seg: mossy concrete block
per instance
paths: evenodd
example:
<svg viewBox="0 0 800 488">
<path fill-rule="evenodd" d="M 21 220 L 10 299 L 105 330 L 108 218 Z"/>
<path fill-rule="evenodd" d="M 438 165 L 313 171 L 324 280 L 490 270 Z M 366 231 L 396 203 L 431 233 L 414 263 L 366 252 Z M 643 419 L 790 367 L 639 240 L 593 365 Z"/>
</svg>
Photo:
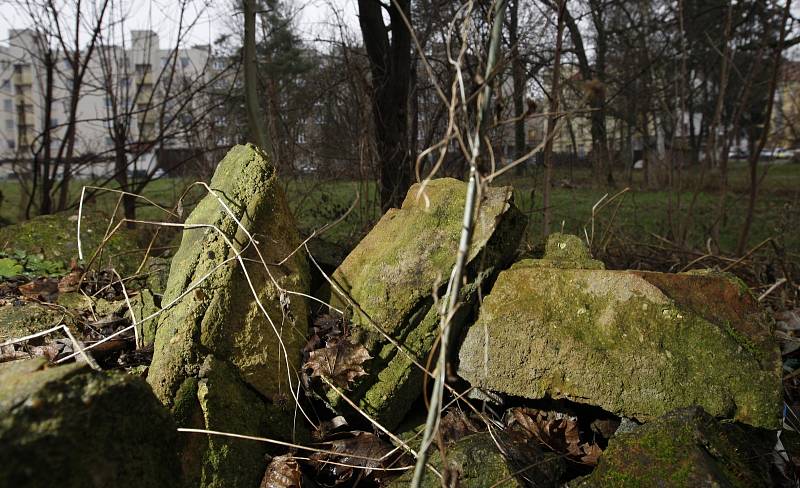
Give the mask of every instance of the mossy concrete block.
<svg viewBox="0 0 800 488">
<path fill-rule="evenodd" d="M 389 428 L 397 425 L 421 392 L 423 374 L 406 355 L 397 351 L 371 324 L 376 323 L 408 350 L 418 362 L 424 362 L 437 336 L 438 315 L 433 303 L 433 293 L 442 294 L 455 261 L 461 232 L 467 184 L 454 179 L 446 178 L 430 181 L 421 193 L 421 184 L 412 185 L 400 209 L 390 209 L 336 270 L 332 277 L 360 308 L 350 311 L 355 325 L 355 339 L 366 346 L 374 358 L 365 365 L 368 375 L 361 378 L 351 394 L 365 411 Z M 514 207 L 511 187 L 490 188 L 483 194 L 470 248 L 460 311 L 454 322 L 455 328 L 469 313 L 482 283 L 493 280 L 499 270 L 513 259 L 525 228 L 526 218 Z M 335 306 L 347 308 L 346 303 L 334 293 L 332 301 Z M 339 399 L 332 391 L 328 398 L 336 405 Z"/>
<path fill-rule="evenodd" d="M 150 256 L 147 261 L 142 272 L 147 274 L 146 282 L 147 288 L 157 295 L 162 295 L 165 291 L 168 279 L 170 266 L 170 260 L 167 258 Z"/>
<path fill-rule="evenodd" d="M 544 256 L 540 259 L 528 260 L 523 261 L 524 265 L 530 267 L 543 267 L 567 269 L 605 269 L 605 265 L 601 261 L 593 259 L 585 243 L 578 237 L 574 235 L 557 233 L 552 233 L 548 237 Z"/>
<path fill-rule="evenodd" d="M 728 423 L 720 423 L 700 408 L 694 407 L 672 412 L 629 433 L 615 436 L 604 452 L 596 469 L 588 476 L 569 486 L 578 487 L 686 487 L 709 486 L 752 488 L 776 486 L 770 479 L 770 455 L 775 443 L 775 433 Z"/>
<path fill-rule="evenodd" d="M 307 305 L 301 297 L 281 294 L 280 289 L 308 294 L 309 282 L 307 264 L 302 254 L 297 253 L 280 265 L 299 245 L 300 239 L 272 165 L 261 151 L 251 145 L 234 147 L 218 166 L 210 186 L 235 216 L 235 221 L 214 195 L 205 196 L 185 222 L 199 228 L 184 230 L 180 246 L 172 261 L 167 285 L 161 304 L 167 308 L 159 318 L 152 362 L 148 377 L 156 395 L 174 414 L 182 426 L 208 424 L 210 403 L 199 400 L 224 396 L 227 388 L 248 392 L 247 401 L 230 408 L 241 411 L 263 409 L 270 403 L 293 402 L 287 380 L 287 363 L 293 372 L 300 368 L 300 349 L 306 340 L 308 313 Z M 232 457 L 221 457 L 212 448 L 213 462 L 183 454 L 185 472 L 203 468 L 203 486 L 221 486 L 225 481 L 219 481 L 237 465 Z M 211 356 L 229 366 L 226 380 L 202 382 L 202 367 Z M 246 275 L 234 256 L 242 249 L 247 271 Z M 247 236 L 236 220 L 259 241 L 248 246 Z M 220 234 L 207 226 L 216 226 L 237 249 L 232 249 Z M 261 447 L 251 442 L 252 453 L 261 453 Z M 201 284 L 185 295 L 186 290 L 202 280 Z M 245 486 L 234 480 L 228 486 Z M 248 479 L 253 473 L 241 474 Z M 211 465 L 217 474 L 211 474 Z"/>
<path fill-rule="evenodd" d="M 647 421 L 677 408 L 700 405 L 713 415 L 736 419 L 755 426 L 770 428 L 778 426 L 781 401 L 781 359 L 768 322 L 750 293 L 728 278 L 709 275 L 530 267 L 523 262 L 502 273 L 484 301 L 477 321 L 469 330 L 460 351 L 459 374 L 477 387 L 535 399 L 560 398 L 598 406 L 618 415 Z"/>
<path fill-rule="evenodd" d="M 0 343 L 32 334 L 51 328 L 62 323 L 65 319 L 67 324 L 73 325 L 70 316 L 57 308 L 34 302 L 21 302 L 17 304 L 8 303 L 0 307 Z"/>
<path fill-rule="evenodd" d="M 150 487 L 179 486 L 180 482 L 176 444 L 177 436 L 174 421 L 153 395 L 151 389 L 142 379 L 121 373 L 98 373 L 77 364 L 48 368 L 42 359 L 0 364 L 0 486 L 52 487 L 55 480 L 62 487 Z"/>
<path fill-rule="evenodd" d="M 62 262 L 67 270 L 71 259 L 78 259 L 77 232 L 77 213 L 63 212 L 57 214 L 41 216 L 15 224 L 0 228 L 0 249 L 8 253 L 20 251 L 28 255 L 40 255 L 46 260 Z M 103 247 L 103 251 L 94 264 L 101 266 L 112 266 L 123 276 L 133 273 L 136 269 L 145 252 L 140 248 L 136 232 L 121 226 L 109 239 Z M 81 225 L 82 248 L 85 260 L 89 260 L 102 242 L 108 227 L 110 218 L 98 212 L 84 209 Z"/>
<path fill-rule="evenodd" d="M 135 316 L 137 332 L 142 341 L 142 346 L 147 347 L 154 345 L 157 319 L 153 318 L 143 322 L 144 319 L 155 313 L 159 310 L 155 295 L 148 289 L 144 288 L 135 293 L 128 291 L 129 295 L 130 307 L 125 299 L 110 301 L 103 299 L 99 299 L 95 306 L 95 311 L 98 316 L 113 315 L 130 319 Z"/>
<path fill-rule="evenodd" d="M 453 476 L 457 476 L 457 481 L 451 479 L 449 484 L 463 488 L 483 488 L 493 486 L 507 488 L 512 488 L 525 486 L 513 476 L 512 471 L 489 433 L 484 432 L 464 437 L 447 448 L 446 468 L 443 464 L 440 451 L 433 446 L 428 462 L 441 473 L 448 473 Z M 400 477 L 393 481 L 389 486 L 393 488 L 408 487 L 413 477 L 413 470 L 409 470 Z M 442 486 L 442 481 L 428 470 L 421 486 L 425 488 L 437 488 Z"/>
</svg>

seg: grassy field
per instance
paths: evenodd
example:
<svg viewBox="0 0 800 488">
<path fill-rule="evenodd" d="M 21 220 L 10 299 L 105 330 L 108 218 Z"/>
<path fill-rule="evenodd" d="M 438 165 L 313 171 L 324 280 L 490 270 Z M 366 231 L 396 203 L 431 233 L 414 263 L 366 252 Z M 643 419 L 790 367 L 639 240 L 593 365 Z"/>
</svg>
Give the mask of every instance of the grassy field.
<svg viewBox="0 0 800 488">
<path fill-rule="evenodd" d="M 695 194 L 696 181 L 685 181 L 685 189 L 681 193 L 644 189 L 640 174 L 635 174 L 630 189 L 599 212 L 595 220 L 595 234 L 600 235 L 607 230 L 643 242 L 651 242 L 661 237 L 669 238 L 680 223 L 688 228 L 686 245 L 696 249 L 705 249 L 709 230 L 716 215 L 718 178 L 707 177 L 696 197 L 691 219 L 687 220 L 687 210 Z M 379 214 L 374 201 L 374 187 L 361 185 L 354 182 L 320 183 L 309 193 L 306 182 L 295 182 L 289 186 L 288 194 L 304 231 L 310 231 L 341 215 L 353 200 L 356 190 L 361 189 L 360 204 L 342 224 L 330 231 L 328 238 L 336 242 L 356 241 Z M 755 245 L 768 237 L 774 237 L 784 246 L 791 260 L 800 261 L 800 209 L 800 165 L 770 165 L 761 186 L 749 243 Z M 566 170 L 556 171 L 551 203 L 552 229 L 583 235 L 591 230 L 592 207 L 606 194 L 613 195 L 627 186 L 622 175 L 618 175 L 619 183 L 615 189 L 593 187 L 589 170 L 581 169 L 570 173 Z M 746 167 L 740 165 L 732 167 L 729 177 L 728 214 L 721 227 L 720 244 L 721 252 L 734 253 L 747 205 L 748 176 Z M 530 247 L 541 244 L 542 213 L 541 176 L 504 177 L 498 184 L 514 186 L 516 205 L 529 216 L 528 239 Z"/>
<path fill-rule="evenodd" d="M 705 178 L 702 185 L 684 176 L 683 192 L 645 189 L 638 172 L 629 182 L 624 174 L 617 175 L 618 184 L 615 189 L 593 187 L 588 169 L 558 169 L 555 174 L 551 205 L 553 230 L 563 230 L 581 235 L 591 230 L 592 207 L 606 194 L 612 195 L 626 187 L 630 189 L 600 211 L 595 217 L 595 234 L 611 232 L 629 239 L 645 242 L 656 240 L 657 236 L 672 239 L 679 223 L 687 223 L 687 246 L 704 250 L 709 229 L 716 214 L 718 178 L 711 175 Z M 310 178 L 284 182 L 287 197 L 303 233 L 308 234 L 343 215 L 352 204 L 353 209 L 342 222 L 325 233 L 324 239 L 344 252 L 358 241 L 380 215 L 374 184 L 354 181 L 327 181 Z M 800 261 L 800 196 L 800 164 L 775 164 L 768 166 L 761 188 L 749 244 L 754 245 L 769 237 L 774 237 L 781 243 L 791 261 Z M 744 165 L 733 165 L 729 177 L 730 192 L 727 217 L 721 228 L 720 247 L 723 253 L 733 253 L 743 220 L 747 203 L 748 174 Z M 516 205 L 529 216 L 528 244 L 535 247 L 541 243 L 542 209 L 541 174 L 521 177 L 511 176 L 502 178 L 497 184 L 514 186 Z M 152 182 L 143 194 L 161 205 L 171 207 L 190 181 L 178 179 L 162 179 Z M 3 199 L 0 209 L 0 217 L 9 222 L 19 220 L 20 185 L 13 180 L 0 183 Z M 110 214 L 118 196 L 108 192 L 96 197 L 90 204 Z M 163 213 L 143 203 L 139 211 L 139 218 L 161 220 Z M 189 209 L 201 194 L 197 188 L 187 200 L 184 208 Z M 698 186 L 692 217 L 687 220 L 687 210 Z M 77 197 L 80 193 L 80 186 L 76 184 L 70 191 Z"/>
</svg>

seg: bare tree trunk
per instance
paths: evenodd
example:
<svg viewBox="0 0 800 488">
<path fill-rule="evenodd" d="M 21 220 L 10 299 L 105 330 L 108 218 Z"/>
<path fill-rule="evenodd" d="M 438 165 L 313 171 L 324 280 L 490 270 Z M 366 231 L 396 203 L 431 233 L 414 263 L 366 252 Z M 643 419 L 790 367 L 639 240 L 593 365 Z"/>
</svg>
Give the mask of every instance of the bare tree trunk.
<svg viewBox="0 0 800 488">
<path fill-rule="evenodd" d="M 593 69 L 585 49 L 581 30 L 575 19 L 567 8 L 563 6 L 565 27 L 569 30 L 573 45 L 573 49 L 578 62 L 578 68 L 584 83 L 586 84 L 587 100 L 592 113 L 589 117 L 591 125 L 592 149 L 594 181 L 599 183 L 604 177 L 608 186 L 614 186 L 613 169 L 609 161 L 606 125 L 606 111 L 604 79 L 605 75 L 605 56 L 607 46 L 602 14 L 605 7 L 597 1 L 592 1 L 590 7 L 593 22 L 597 35 L 595 40 L 597 53 Z M 559 8 L 553 0 L 547 0 L 552 9 Z"/>
<path fill-rule="evenodd" d="M 737 244 L 737 255 L 742 255 L 745 251 L 747 246 L 754 215 L 755 206 L 758 194 L 759 179 L 757 170 L 759 157 L 767 141 L 769 134 L 776 90 L 782 62 L 782 54 L 786 38 L 786 28 L 791 8 L 791 0 L 787 0 L 784 9 L 778 44 L 775 46 L 772 59 L 772 69 L 767 96 L 767 104 L 762 131 L 757 145 L 751 153 L 748 161 L 749 171 L 749 181 L 748 204 L 745 218 Z"/>
<path fill-rule="evenodd" d="M 255 12 L 256 8 L 255 0 L 243 0 L 244 25 L 243 60 L 243 73 L 245 89 L 245 102 L 251 139 L 264 151 L 269 151 L 269 140 L 262 112 L 260 108 L 257 87 L 256 43 Z"/>
<path fill-rule="evenodd" d="M 359 23 L 370 63 L 372 78 L 372 101 L 376 143 L 379 161 L 379 177 L 380 197 L 382 210 L 400 206 L 410 186 L 411 178 L 411 162 L 409 144 L 407 115 L 411 66 L 411 36 L 402 19 L 403 14 L 409 19 L 409 0 L 395 0 L 387 6 L 376 0 L 358 0 Z M 388 10 L 391 25 L 385 26 L 382 9 Z M 388 36 L 391 30 L 391 42 Z"/>
<path fill-rule="evenodd" d="M 559 109 L 560 91 L 560 69 L 564 24 L 564 16 L 566 0 L 560 0 L 559 4 L 558 13 L 557 35 L 554 59 L 552 86 L 550 97 L 550 104 L 545 145 L 544 150 L 544 167 L 545 171 L 543 185 L 543 225 L 542 229 L 544 239 L 546 239 L 550 232 L 550 220 L 551 216 L 550 205 L 550 198 L 552 179 L 553 163 L 552 158 L 554 133 L 557 120 L 557 113 Z"/>
<path fill-rule="evenodd" d="M 511 44 L 511 64 L 513 87 L 514 129 L 514 160 L 517 160 L 525 155 L 527 151 L 526 143 L 525 116 L 525 81 L 524 64 L 520 54 L 519 43 L 519 4 L 520 0 L 513 0 L 510 5 L 509 13 L 510 17 L 509 40 Z M 523 175 L 527 168 L 527 164 L 518 164 L 516 171 L 518 175 Z"/>
</svg>

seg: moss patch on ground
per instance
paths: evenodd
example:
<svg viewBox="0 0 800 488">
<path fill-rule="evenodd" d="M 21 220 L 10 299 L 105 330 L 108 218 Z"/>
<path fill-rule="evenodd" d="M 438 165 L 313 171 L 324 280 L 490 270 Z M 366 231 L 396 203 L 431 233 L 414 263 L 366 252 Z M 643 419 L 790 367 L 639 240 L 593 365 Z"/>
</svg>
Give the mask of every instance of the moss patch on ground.
<svg viewBox="0 0 800 488">
<path fill-rule="evenodd" d="M 0 250 L 13 257 L 15 253 L 61 264 L 64 272 L 68 271 L 70 260 L 78 260 L 77 226 L 78 217 L 76 213 L 66 212 L 57 214 L 42 216 L 0 228 Z M 139 247 L 137 233 L 121 226 L 108 240 L 95 260 L 94 266 L 113 267 L 124 276 L 135 271 L 144 254 L 144 250 Z M 85 262 L 89 261 L 104 239 L 110 219 L 104 215 L 87 210 L 82 216 L 81 227 L 82 248 Z"/>
</svg>

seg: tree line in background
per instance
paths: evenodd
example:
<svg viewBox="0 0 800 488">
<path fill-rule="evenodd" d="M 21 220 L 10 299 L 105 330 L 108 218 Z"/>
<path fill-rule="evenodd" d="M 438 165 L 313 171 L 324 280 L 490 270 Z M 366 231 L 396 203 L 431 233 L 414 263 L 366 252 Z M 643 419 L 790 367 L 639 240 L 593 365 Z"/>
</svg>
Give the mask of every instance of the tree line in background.
<svg viewBox="0 0 800 488">
<path fill-rule="evenodd" d="M 758 158 L 766 147 L 797 145 L 798 114 L 780 95 L 800 74 L 789 54 L 800 38 L 789 1 L 675 0 L 508 0 L 498 63 L 488 79 L 484 75 L 492 2 L 479 0 L 469 14 L 473 29 L 461 36 L 454 20 L 464 13 L 462 4 L 437 0 L 358 0 L 358 26 L 348 25 L 332 1 L 328 26 L 317 40 L 303 39 L 298 30 L 299 5 L 277 0 L 243 0 L 229 3 L 228 33 L 207 47 L 203 62 L 188 73 L 181 65 L 189 33 L 200 17 L 182 8 L 174 38 L 156 67 L 133 63 L 126 57 L 126 18 L 114 0 L 76 3 L 68 15 L 50 1 L 16 1 L 16 8 L 28 16 L 38 44 L 29 54 L 37 65 L 38 103 L 32 115 L 41 120 L 29 144 L 16 150 L 26 217 L 75 207 L 75 195 L 68 191 L 83 166 L 106 160 L 106 171 L 96 179 L 98 186 L 113 184 L 126 192 L 140 193 L 148 182 L 164 173 L 208 176 L 223 152 L 234 143 L 255 141 L 271 154 L 284 178 L 343 178 L 377 182 L 375 205 L 383 209 L 399 205 L 411 183 L 432 173 L 462 177 L 468 171 L 460 128 L 475 112 L 446 108 L 474 104 L 482 87 L 490 83 L 496 94 L 482 134 L 492 148 L 492 160 L 480 162 L 486 174 L 513 163 L 516 176 L 542 171 L 544 228 L 547 233 L 552 166 L 566 163 L 590 167 L 595 185 L 613 187 L 631 183 L 634 169 L 641 169 L 644 185 L 675 193 L 668 214 L 670 238 L 684 244 L 697 198 L 707 180 L 719 181 L 717 210 L 708 233 L 717 242 L 730 199 L 727 175 L 730 157 L 744 157 L 749 165 L 748 216 L 736 250 L 744 252 L 762 175 Z M 80 99 L 100 93 L 107 101 L 100 118 L 110 143 L 106 151 L 79 151 L 82 119 Z M 50 113 L 56 103 L 64 105 L 66 117 L 53 128 Z M 135 218 L 135 201 L 124 200 L 125 216 Z M 56 89 L 58 75 L 70 80 L 69 90 Z M 141 164 L 155 154 L 159 164 Z"/>
</svg>

